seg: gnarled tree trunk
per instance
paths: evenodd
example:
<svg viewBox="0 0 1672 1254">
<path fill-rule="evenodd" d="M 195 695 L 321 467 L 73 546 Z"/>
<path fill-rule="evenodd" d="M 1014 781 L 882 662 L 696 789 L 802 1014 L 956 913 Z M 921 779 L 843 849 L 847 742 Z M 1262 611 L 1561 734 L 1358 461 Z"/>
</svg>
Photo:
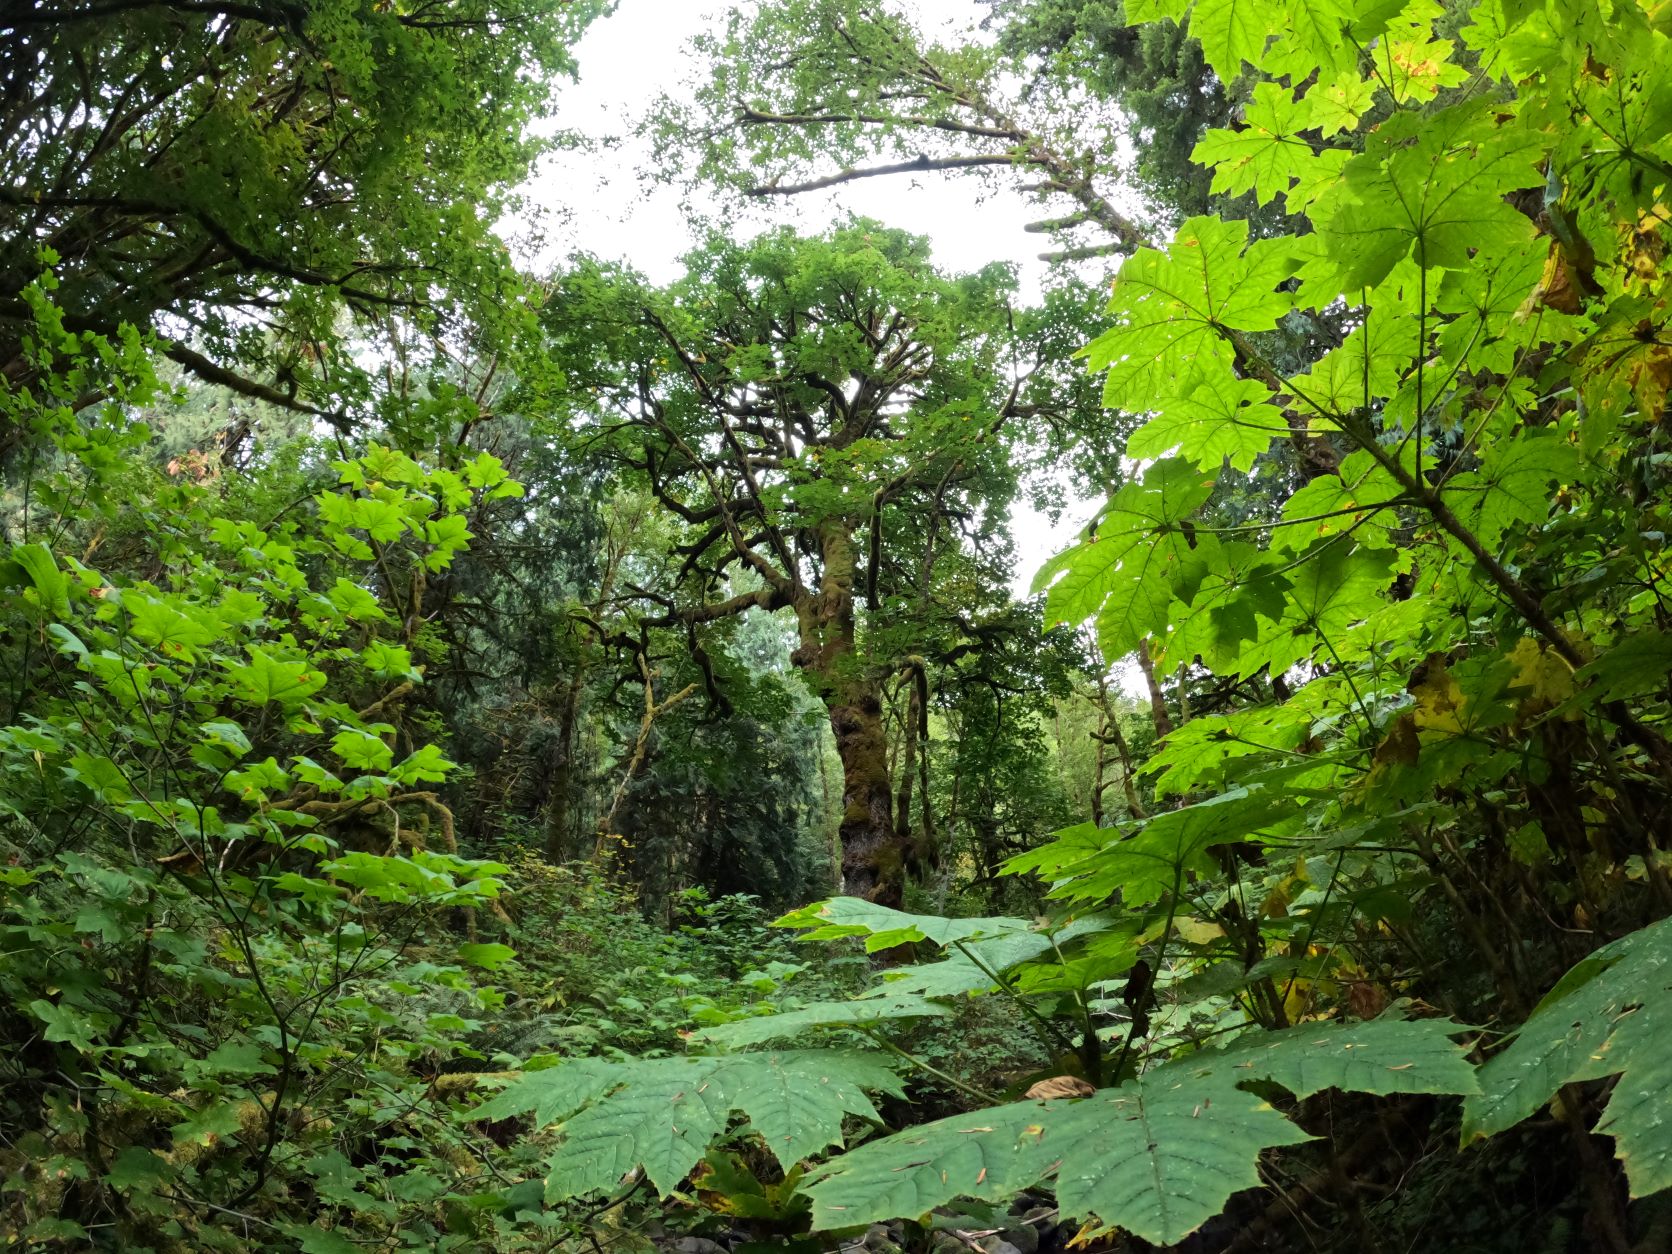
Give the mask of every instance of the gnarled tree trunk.
<svg viewBox="0 0 1672 1254">
<path fill-rule="evenodd" d="M 801 640 L 791 660 L 812 678 L 826 705 L 843 770 L 843 808 L 839 832 L 844 893 L 898 909 L 902 901 L 906 847 L 910 840 L 896 832 L 884 723 L 881 680 L 862 666 L 857 656 L 853 593 L 858 551 L 848 526 L 833 520 L 820 529 L 822 576 L 816 594 L 799 599 L 795 605 Z"/>
</svg>

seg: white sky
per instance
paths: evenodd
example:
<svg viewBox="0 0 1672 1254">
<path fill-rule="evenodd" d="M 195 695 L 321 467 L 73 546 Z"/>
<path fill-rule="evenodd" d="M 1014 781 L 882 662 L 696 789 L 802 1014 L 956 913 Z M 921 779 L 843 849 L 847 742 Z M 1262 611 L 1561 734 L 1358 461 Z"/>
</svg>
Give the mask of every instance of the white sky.
<svg viewBox="0 0 1672 1254">
<path fill-rule="evenodd" d="M 574 50 L 580 81 L 564 89 L 558 123 L 593 140 L 616 140 L 607 153 L 583 150 L 552 155 L 526 189 L 532 202 L 554 213 L 538 261 L 553 266 L 573 250 L 628 262 L 656 282 L 669 282 L 679 276 L 678 257 L 695 242 L 676 187 L 648 182 L 641 174 L 651 163 L 650 145 L 634 136 L 635 126 L 663 92 L 674 93 L 700 68 L 692 61 L 691 39 L 703 29 L 717 27 L 727 4 L 710 0 L 622 0 L 614 14 L 595 23 Z M 814 233 L 844 213 L 858 213 L 930 238 L 937 264 L 952 271 L 973 270 L 998 259 L 1016 263 L 1026 290 L 1035 289 L 1045 268 L 1035 255 L 1047 241 L 1021 229 L 1041 212 L 1019 192 L 983 188 L 973 179 L 930 174 L 921 178 L 891 176 L 852 184 L 826 192 L 751 205 L 740 229 L 751 230 L 786 221 Z M 1080 501 L 1057 527 L 1020 502 L 1012 510 L 1012 531 L 1020 557 L 1012 584 L 1024 596 L 1037 565 L 1069 544 L 1092 506 Z M 938 34 L 972 29 L 985 8 L 971 0 L 903 0 L 899 7 L 916 13 L 921 29 Z"/>
</svg>

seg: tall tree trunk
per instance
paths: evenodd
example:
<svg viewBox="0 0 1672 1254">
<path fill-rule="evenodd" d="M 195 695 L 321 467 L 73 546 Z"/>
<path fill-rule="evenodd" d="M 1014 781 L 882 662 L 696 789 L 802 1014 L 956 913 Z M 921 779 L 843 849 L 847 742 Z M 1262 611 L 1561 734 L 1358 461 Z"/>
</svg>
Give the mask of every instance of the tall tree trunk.
<svg viewBox="0 0 1672 1254">
<path fill-rule="evenodd" d="M 1111 784 L 1106 775 L 1108 765 L 1106 749 L 1110 746 L 1114 747 L 1122 773 L 1121 780 L 1130 817 L 1142 820 L 1148 816 L 1137 795 L 1132 756 L 1109 692 L 1109 677 L 1106 672 L 1099 675 L 1095 702 L 1099 715 L 1099 725 L 1092 735 L 1096 745 L 1096 759 L 1093 790 L 1093 822 L 1102 827 L 1103 795 Z M 1152 690 L 1152 701 L 1156 694 L 1158 690 Z"/>
<path fill-rule="evenodd" d="M 906 842 L 896 835 L 880 679 L 868 673 L 857 658 L 853 593 L 858 550 L 848 525 L 833 519 L 819 529 L 823 572 L 816 594 L 800 598 L 795 606 L 801 638 L 791 660 L 813 678 L 826 704 L 843 770 L 843 806 L 839 833 L 844 893 L 896 908 L 902 903 Z"/>
<path fill-rule="evenodd" d="M 1157 741 L 1163 740 L 1172 733 L 1175 728 L 1166 706 L 1164 696 L 1157 678 L 1147 638 L 1139 642 L 1137 650 L 1138 662 L 1147 685 Z"/>
<path fill-rule="evenodd" d="M 917 734 L 918 712 L 917 708 L 918 690 L 914 681 L 910 686 L 906 711 L 901 724 L 902 745 L 899 756 L 898 783 L 895 805 L 895 837 L 903 844 L 910 839 L 912 803 L 916 772 Z"/>
<path fill-rule="evenodd" d="M 839 833 L 842 850 L 843 892 L 899 909 L 903 893 L 904 848 L 893 827 L 880 686 L 874 683 L 842 683 L 839 696 L 830 709 L 831 724 L 844 770 L 843 811 Z"/>
<path fill-rule="evenodd" d="M 549 794 L 545 826 L 545 846 L 548 861 L 558 863 L 578 856 L 573 840 L 574 765 L 578 716 L 585 683 L 591 664 L 585 630 L 577 621 L 569 627 L 578 649 L 559 715 L 558 743 Z M 597 594 L 590 607 L 594 623 L 603 616 L 631 538 L 642 515 L 627 511 L 625 519 L 613 508 L 606 534 L 605 559 Z"/>
<path fill-rule="evenodd" d="M 559 713 L 558 741 L 548 794 L 548 805 L 545 824 L 545 846 L 547 861 L 560 864 L 574 857 L 571 823 L 574 777 L 575 735 L 581 696 L 587 672 L 583 653 L 577 656 Z"/>
</svg>

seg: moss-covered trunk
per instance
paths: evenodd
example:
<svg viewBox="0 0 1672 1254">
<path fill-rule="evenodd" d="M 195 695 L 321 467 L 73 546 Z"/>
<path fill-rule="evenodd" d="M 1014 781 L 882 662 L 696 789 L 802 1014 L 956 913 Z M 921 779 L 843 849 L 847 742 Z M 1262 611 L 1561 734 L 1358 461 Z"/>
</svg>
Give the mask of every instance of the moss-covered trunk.
<svg viewBox="0 0 1672 1254">
<path fill-rule="evenodd" d="M 881 680 L 857 657 L 853 589 L 858 551 L 848 526 L 833 520 L 821 526 L 819 539 L 823 568 L 818 590 L 795 604 L 801 640 L 792 660 L 810 677 L 825 702 L 843 771 L 843 808 L 839 832 L 844 893 L 898 908 L 902 897 L 906 841 L 896 832 L 892 815 L 893 801 L 882 712 Z"/>
</svg>

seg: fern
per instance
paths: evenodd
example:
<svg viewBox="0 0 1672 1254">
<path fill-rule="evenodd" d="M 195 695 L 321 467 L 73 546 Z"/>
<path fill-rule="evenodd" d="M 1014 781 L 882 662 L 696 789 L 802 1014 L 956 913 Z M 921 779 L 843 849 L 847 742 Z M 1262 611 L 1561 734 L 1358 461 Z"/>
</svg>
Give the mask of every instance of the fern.
<svg viewBox="0 0 1672 1254">
<path fill-rule="evenodd" d="M 1064 1217 L 1092 1220 L 1095 1232 L 1121 1228 L 1158 1245 L 1179 1241 L 1219 1211 L 1234 1192 L 1260 1185 L 1257 1164 L 1261 1151 L 1311 1139 L 1244 1085 L 1258 1081 L 1275 1082 L 1300 1098 L 1330 1087 L 1369 1093 L 1473 1093 L 1474 1071 L 1450 1037 L 1463 1029 L 1447 1021 L 1377 1021 L 1350 1026 L 1312 1025 L 1256 1036 L 1248 1043 L 1158 1066 L 1136 1079 L 1081 1100 L 1023 1101 L 931 1123 L 869 1143 L 832 1160 L 810 1174 L 815 1228 L 832 1229 L 901 1216 L 917 1217 L 960 1196 L 996 1200 L 1051 1179 Z"/>
</svg>

